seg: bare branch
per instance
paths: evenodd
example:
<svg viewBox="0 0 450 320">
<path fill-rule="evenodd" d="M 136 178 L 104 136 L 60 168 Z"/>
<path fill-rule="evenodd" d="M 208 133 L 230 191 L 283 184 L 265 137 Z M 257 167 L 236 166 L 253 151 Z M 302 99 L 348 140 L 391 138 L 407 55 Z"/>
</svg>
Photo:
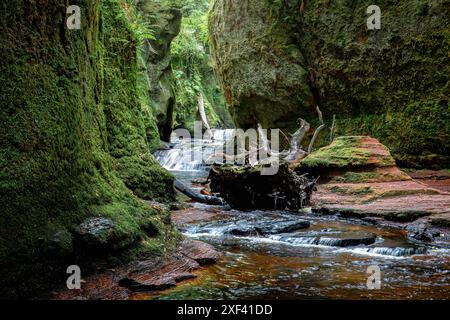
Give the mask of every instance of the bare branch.
<svg viewBox="0 0 450 320">
<path fill-rule="evenodd" d="M 319 120 L 321 124 L 316 130 L 310 142 L 307 153 L 309 154 L 311 153 L 315 142 L 319 134 L 325 127 L 325 125 L 323 119 L 322 112 L 321 112 L 319 107 L 317 105 L 317 111 L 319 116 Z"/>
<path fill-rule="evenodd" d="M 300 123 L 300 127 L 293 135 L 290 143 L 291 151 L 297 151 L 300 149 L 302 140 L 303 140 L 305 135 L 310 129 L 310 124 L 303 119 L 299 119 Z"/>
<path fill-rule="evenodd" d="M 334 135 L 336 127 L 336 115 L 333 115 L 333 120 L 332 125 L 330 129 L 330 145 L 334 140 Z"/>
<path fill-rule="evenodd" d="M 204 106 L 204 100 L 203 95 L 201 95 L 197 97 L 198 103 L 198 109 L 203 123 L 207 129 L 208 130 L 210 131 L 211 130 L 209 124 L 207 120 L 206 114 Z"/>
</svg>

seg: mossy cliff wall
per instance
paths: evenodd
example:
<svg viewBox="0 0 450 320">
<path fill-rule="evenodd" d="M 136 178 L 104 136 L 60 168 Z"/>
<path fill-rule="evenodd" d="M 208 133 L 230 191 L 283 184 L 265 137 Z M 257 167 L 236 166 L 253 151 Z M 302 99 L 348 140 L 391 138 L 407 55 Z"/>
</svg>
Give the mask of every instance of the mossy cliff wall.
<svg viewBox="0 0 450 320">
<path fill-rule="evenodd" d="M 30 296 L 38 289 L 45 291 L 52 282 L 65 283 L 65 270 L 69 264 L 83 263 L 77 258 L 86 254 L 77 232 L 79 223 L 89 217 L 103 217 L 111 221 L 113 227 L 110 234 L 115 250 L 122 250 L 141 242 L 150 250 L 167 242 L 172 232 L 166 214 L 142 204 L 136 196 L 161 201 L 170 201 L 173 193 L 173 177 L 159 166 L 147 150 L 159 139 L 155 122 L 140 88 L 141 80 L 137 63 L 138 35 L 132 1 L 118 0 L 80 0 L 70 2 L 81 7 L 82 30 L 68 30 L 65 26 L 67 0 L 45 0 L 35 1 L 11 0 L 0 6 L 1 25 L 0 40 L 0 95 L 1 99 L 0 118 L 0 263 L 0 297 Z"/>
<path fill-rule="evenodd" d="M 152 0 L 139 0 L 138 7 L 147 23 L 153 26 L 153 38 L 146 39 L 142 48 L 141 57 L 141 62 L 146 76 L 153 112 L 157 120 L 160 135 L 162 140 L 169 141 L 174 122 L 174 115 L 176 100 L 174 89 L 175 80 L 172 69 L 171 42 L 179 34 L 180 30 L 182 15 L 180 10 L 163 3 L 159 3 Z"/>
<path fill-rule="evenodd" d="M 368 30 L 366 22 L 369 15 L 365 12 L 374 1 L 324 0 L 257 0 L 239 1 L 215 0 L 211 7 L 209 29 L 215 60 L 215 67 L 230 110 L 237 124 L 241 126 L 253 126 L 256 120 L 267 126 L 294 129 L 296 117 L 305 117 L 309 120 L 316 119 L 314 105 L 320 105 L 328 122 L 334 113 L 338 118 L 338 134 L 364 134 L 374 136 L 390 148 L 394 156 L 401 164 L 415 166 L 449 166 L 450 135 L 449 81 L 450 65 L 448 50 L 450 38 L 450 0 L 406 0 L 398 1 L 382 0 L 375 2 L 381 9 L 381 30 Z"/>
</svg>

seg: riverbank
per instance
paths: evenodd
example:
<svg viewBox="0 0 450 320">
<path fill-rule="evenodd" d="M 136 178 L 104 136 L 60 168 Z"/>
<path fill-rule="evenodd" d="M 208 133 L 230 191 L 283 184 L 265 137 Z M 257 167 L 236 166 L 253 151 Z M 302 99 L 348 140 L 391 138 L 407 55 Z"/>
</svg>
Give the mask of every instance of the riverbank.
<svg viewBox="0 0 450 320">
<path fill-rule="evenodd" d="M 164 290 L 174 287 L 182 281 L 196 277 L 194 271 L 206 265 L 217 262 L 221 254 L 210 245 L 200 241 L 184 238 L 180 243 L 176 251 L 159 257 L 150 257 L 134 261 L 124 266 L 111 269 L 99 267 L 92 275 L 83 278 L 81 290 L 71 290 L 63 289 L 53 294 L 53 299 L 64 300 L 121 300 L 132 299 L 134 295 L 140 292 L 151 292 Z"/>
<path fill-rule="evenodd" d="M 447 171 L 409 171 L 413 179 L 404 181 L 361 183 L 336 183 L 330 182 L 319 185 L 313 200 L 313 212 L 326 215 L 330 214 L 361 219 L 382 226 L 399 228 L 407 230 L 408 236 L 419 241 L 439 243 L 450 246 L 450 237 L 449 233 L 450 221 L 450 194 L 447 190 L 450 186 L 450 176 Z"/>
</svg>

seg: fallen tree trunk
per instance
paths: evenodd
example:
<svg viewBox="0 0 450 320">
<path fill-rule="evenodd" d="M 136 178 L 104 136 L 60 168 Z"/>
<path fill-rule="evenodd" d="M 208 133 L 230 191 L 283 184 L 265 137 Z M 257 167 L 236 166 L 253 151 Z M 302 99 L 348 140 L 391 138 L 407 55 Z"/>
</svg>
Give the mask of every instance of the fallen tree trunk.
<svg viewBox="0 0 450 320">
<path fill-rule="evenodd" d="M 190 198 L 198 202 L 213 205 L 223 205 L 224 203 L 222 199 L 217 197 L 206 195 L 201 194 L 197 192 L 182 182 L 178 180 L 176 180 L 174 184 L 175 188 Z"/>
<path fill-rule="evenodd" d="M 213 193 L 217 193 L 233 208 L 244 210 L 262 209 L 275 210 L 298 210 L 305 206 L 309 205 L 312 193 L 315 188 L 316 181 L 304 175 L 299 175 L 289 168 L 288 162 L 282 162 L 277 173 L 270 176 L 260 174 L 264 165 L 250 166 L 213 165 L 210 172 L 209 177 L 211 181 L 210 188 Z"/>
</svg>

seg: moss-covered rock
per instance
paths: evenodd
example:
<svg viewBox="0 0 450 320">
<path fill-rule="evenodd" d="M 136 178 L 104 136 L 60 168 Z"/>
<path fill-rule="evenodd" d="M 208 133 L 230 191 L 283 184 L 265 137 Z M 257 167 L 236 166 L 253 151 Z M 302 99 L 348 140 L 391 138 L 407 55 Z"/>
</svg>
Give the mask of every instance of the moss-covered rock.
<svg viewBox="0 0 450 320">
<path fill-rule="evenodd" d="M 396 167 L 396 163 L 388 149 L 377 140 L 373 138 L 365 136 L 342 136 L 335 139 L 331 145 L 322 148 L 312 153 L 295 165 L 297 171 L 305 171 L 324 178 L 330 178 L 336 182 L 358 183 L 367 182 L 378 182 L 408 180 L 411 178 Z"/>
<path fill-rule="evenodd" d="M 0 35 L 0 94 L 2 98 L 0 112 L 0 204 L 2 211 L 0 218 L 0 297 L 29 296 L 39 290 L 45 290 L 57 280 L 64 284 L 65 270 L 69 264 L 83 263 L 75 254 L 88 255 L 86 251 L 80 252 L 75 235 L 77 226 L 87 217 L 108 218 L 114 226 L 123 248 L 128 244 L 148 244 L 148 248 L 156 248 L 167 241 L 173 232 L 171 227 L 163 223 L 164 214 L 141 203 L 132 191 L 162 201 L 171 200 L 173 178 L 166 171 L 159 167 L 149 153 L 150 141 L 159 139 L 155 125 L 144 121 L 152 118 L 142 104 L 138 84 L 136 15 L 131 1 L 97 0 L 79 0 L 82 20 L 82 30 L 69 30 L 65 28 L 67 2 L 62 0 L 36 1 L 11 0 L 0 7 L 2 31 Z M 154 237 L 147 227 L 151 224 L 157 226 L 160 235 Z"/>
<path fill-rule="evenodd" d="M 372 166 L 376 167 L 395 166 L 395 161 L 390 154 L 389 150 L 375 139 L 364 136 L 343 136 L 335 139 L 331 145 L 322 148 L 303 159 L 300 163 L 300 167 L 317 167 L 340 168 L 363 167 Z"/>
<path fill-rule="evenodd" d="M 297 116 L 304 116 L 308 120 L 316 118 L 313 105 L 320 105 L 326 119 L 337 114 L 337 133 L 349 135 L 369 135 L 377 138 L 391 149 L 394 157 L 403 165 L 418 166 L 449 166 L 450 112 L 448 95 L 450 66 L 448 52 L 450 37 L 449 0 L 404 0 L 395 2 L 384 0 L 376 2 L 382 12 L 382 30 L 368 30 L 366 9 L 373 3 L 368 0 L 289 0 L 285 1 L 265 0 L 237 1 L 214 0 L 210 16 L 210 31 L 214 52 L 216 70 L 227 99 L 228 107 L 239 125 L 252 125 L 255 121 L 253 115 L 266 126 L 293 129 Z"/>
</svg>

